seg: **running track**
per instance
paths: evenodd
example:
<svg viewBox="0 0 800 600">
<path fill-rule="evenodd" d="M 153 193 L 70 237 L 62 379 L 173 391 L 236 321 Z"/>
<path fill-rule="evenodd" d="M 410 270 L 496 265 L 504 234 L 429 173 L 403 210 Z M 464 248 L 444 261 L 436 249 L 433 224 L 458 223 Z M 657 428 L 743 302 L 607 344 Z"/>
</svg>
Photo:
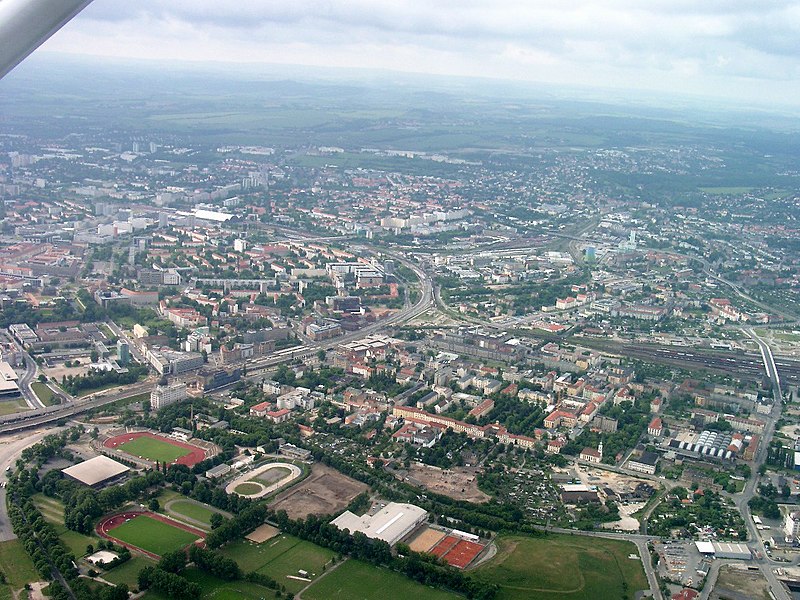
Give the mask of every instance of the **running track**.
<svg viewBox="0 0 800 600">
<path fill-rule="evenodd" d="M 162 436 L 156 435 L 150 432 L 134 432 L 121 434 L 106 439 L 103 443 L 104 447 L 122 452 L 126 451 L 118 447 L 123 444 L 142 437 L 148 437 L 187 450 L 187 454 L 178 458 L 173 464 L 182 464 L 190 467 L 206 459 L 205 451 L 198 447 L 191 444 Z"/>
<path fill-rule="evenodd" d="M 191 533 L 196 535 L 200 539 L 204 539 L 206 533 L 190 526 L 168 518 L 157 513 L 141 511 L 127 511 L 129 512 L 120 513 L 104 518 L 96 525 L 95 530 L 100 537 L 110 540 L 117 544 L 145 555 L 155 560 L 159 560 L 160 556 L 123 541 L 113 536 L 112 531 L 129 520 L 139 516 L 145 516 Z"/>
</svg>

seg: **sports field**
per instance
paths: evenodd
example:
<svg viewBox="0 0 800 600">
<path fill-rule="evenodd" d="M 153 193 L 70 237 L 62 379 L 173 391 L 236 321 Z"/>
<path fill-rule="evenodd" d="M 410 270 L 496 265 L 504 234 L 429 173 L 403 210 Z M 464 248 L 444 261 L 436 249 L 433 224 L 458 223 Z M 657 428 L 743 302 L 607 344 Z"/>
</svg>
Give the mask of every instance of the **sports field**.
<svg viewBox="0 0 800 600">
<path fill-rule="evenodd" d="M 253 583 L 244 581 L 226 582 L 196 569 L 189 569 L 183 573 L 188 580 L 199 584 L 203 592 L 202 599 L 209 598 L 215 600 L 259 600 L 273 596 L 275 591 Z"/>
<path fill-rule="evenodd" d="M 142 436 L 120 445 L 119 449 L 127 453 L 150 460 L 170 463 L 189 453 L 186 449 L 155 438 Z"/>
<path fill-rule="evenodd" d="M 112 527 L 107 533 L 114 538 L 158 556 L 185 547 L 198 539 L 198 535 L 148 516 L 139 514 L 116 527 Z"/>
<path fill-rule="evenodd" d="M 641 562 L 638 558 L 632 559 L 630 555 L 638 555 L 637 547 L 632 543 L 595 537 L 560 535 L 550 535 L 540 538 L 521 536 L 501 536 L 497 538 L 498 550 L 496 557 L 474 571 L 477 578 L 500 585 L 498 600 L 521 600 L 535 597 L 539 600 L 618 600 L 622 598 L 634 598 L 636 591 L 646 589 L 647 583 Z"/>
<path fill-rule="evenodd" d="M 210 526 L 211 517 L 216 511 L 193 501 L 185 500 L 178 500 L 171 503 L 168 508 L 168 511 L 179 516 L 183 516 L 206 525 Z"/>
<path fill-rule="evenodd" d="M 410 598 L 417 600 L 453 600 L 464 597 L 422 585 L 395 572 L 358 561 L 349 559 L 319 580 L 303 593 L 304 600 L 404 600 Z"/>
<path fill-rule="evenodd" d="M 298 576 L 298 570 L 305 570 L 308 574 L 308 579 L 313 580 L 323 572 L 322 568 L 335 556 L 335 552 L 289 535 L 282 534 L 260 544 L 243 541 L 227 545 L 220 550 L 222 554 L 235 560 L 244 571 L 257 571 L 273 578 L 280 584 L 285 586 L 288 592 L 296 593 L 307 585 L 309 581 L 290 578 Z"/>
<path fill-rule="evenodd" d="M 255 483 L 246 482 L 238 485 L 234 488 L 234 491 L 239 494 L 248 496 L 256 494 L 262 490 L 262 486 Z"/>
<path fill-rule="evenodd" d="M 112 435 L 103 441 L 104 447 L 121 452 L 150 461 L 155 461 L 171 463 L 176 462 L 183 465 L 192 466 L 206 459 L 208 453 L 202 448 L 193 444 L 161 436 L 149 431 L 123 432 Z"/>
</svg>

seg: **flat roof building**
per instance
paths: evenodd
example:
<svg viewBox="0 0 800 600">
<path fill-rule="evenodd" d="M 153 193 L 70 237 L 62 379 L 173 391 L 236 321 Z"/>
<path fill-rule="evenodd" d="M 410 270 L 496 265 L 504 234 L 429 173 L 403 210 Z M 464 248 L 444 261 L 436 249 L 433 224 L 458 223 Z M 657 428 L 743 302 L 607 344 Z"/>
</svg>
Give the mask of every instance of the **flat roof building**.
<svg viewBox="0 0 800 600">
<path fill-rule="evenodd" d="M 61 470 L 65 475 L 85 485 L 92 487 L 103 485 L 119 477 L 129 471 L 128 467 L 106 456 L 101 455 Z"/>
<path fill-rule="evenodd" d="M 373 516 L 366 515 L 360 517 L 349 511 L 346 511 L 333 520 L 332 524 L 341 530 L 347 530 L 351 533 L 360 532 L 372 539 L 379 539 L 385 541 L 392 546 L 402 539 L 427 519 L 427 511 L 419 507 L 409 504 L 391 502 Z"/>
</svg>

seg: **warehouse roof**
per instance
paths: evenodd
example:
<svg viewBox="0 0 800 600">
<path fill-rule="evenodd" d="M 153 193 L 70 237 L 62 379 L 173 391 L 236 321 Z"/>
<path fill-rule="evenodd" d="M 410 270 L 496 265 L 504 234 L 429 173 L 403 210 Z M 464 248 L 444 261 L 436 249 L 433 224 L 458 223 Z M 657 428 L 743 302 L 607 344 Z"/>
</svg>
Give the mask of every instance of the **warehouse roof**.
<svg viewBox="0 0 800 600">
<path fill-rule="evenodd" d="M 370 538 L 383 540 L 392 545 L 399 540 L 427 517 L 427 511 L 419 507 L 409 504 L 391 502 L 373 516 L 367 515 L 360 517 L 347 510 L 331 522 L 341 530 L 347 529 L 352 533 L 360 532 Z"/>
<path fill-rule="evenodd" d="M 89 486 L 93 486 L 114 478 L 128 471 L 128 467 L 106 456 L 101 455 L 64 469 L 61 471 L 76 480 Z"/>
</svg>

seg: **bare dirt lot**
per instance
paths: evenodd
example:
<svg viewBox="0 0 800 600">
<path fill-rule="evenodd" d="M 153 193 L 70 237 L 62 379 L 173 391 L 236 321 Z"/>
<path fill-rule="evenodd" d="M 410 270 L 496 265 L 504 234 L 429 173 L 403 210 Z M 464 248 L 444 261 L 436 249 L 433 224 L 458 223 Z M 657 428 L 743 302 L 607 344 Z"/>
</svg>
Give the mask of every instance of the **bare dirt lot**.
<svg viewBox="0 0 800 600">
<path fill-rule="evenodd" d="M 488 501 L 490 496 L 479 490 L 477 484 L 476 469 L 461 467 L 455 467 L 446 470 L 416 462 L 411 464 L 411 466 L 407 473 L 408 481 L 425 489 L 457 499 L 480 503 Z"/>
<path fill-rule="evenodd" d="M 280 530 L 268 524 L 263 524 L 245 537 L 248 540 L 259 544 L 271 539 L 279 534 Z"/>
<path fill-rule="evenodd" d="M 73 360 L 80 362 L 80 366 L 74 367 L 65 367 L 62 361 L 56 366 L 48 368 L 46 367 L 42 369 L 46 375 L 56 381 L 61 381 L 62 377 L 66 375 L 81 376 L 86 375 L 89 370 L 88 366 L 91 361 L 87 358 L 78 358 Z"/>
<path fill-rule="evenodd" d="M 279 494 L 270 505 L 274 511 L 285 510 L 291 519 L 300 519 L 312 514 L 318 515 L 338 513 L 343 510 L 352 499 L 360 493 L 367 490 L 368 486 L 342 474 L 328 466 L 320 464 L 314 464 L 311 475 L 299 484 Z"/>
<path fill-rule="evenodd" d="M 719 577 L 711 596 L 711 600 L 770 600 L 769 585 L 760 573 L 747 571 L 729 566 L 723 566 L 720 571 Z"/>
<path fill-rule="evenodd" d="M 584 467 L 578 467 L 576 470 L 582 482 L 588 485 L 592 485 L 600 487 L 609 487 L 617 493 L 623 493 L 632 491 L 641 483 L 648 483 L 647 479 L 641 479 L 627 475 L 608 471 L 601 469 L 596 469 Z"/>
<path fill-rule="evenodd" d="M 409 544 L 410 550 L 417 552 L 427 552 L 443 539 L 446 535 L 444 532 L 425 527 L 421 531 Z"/>
</svg>

